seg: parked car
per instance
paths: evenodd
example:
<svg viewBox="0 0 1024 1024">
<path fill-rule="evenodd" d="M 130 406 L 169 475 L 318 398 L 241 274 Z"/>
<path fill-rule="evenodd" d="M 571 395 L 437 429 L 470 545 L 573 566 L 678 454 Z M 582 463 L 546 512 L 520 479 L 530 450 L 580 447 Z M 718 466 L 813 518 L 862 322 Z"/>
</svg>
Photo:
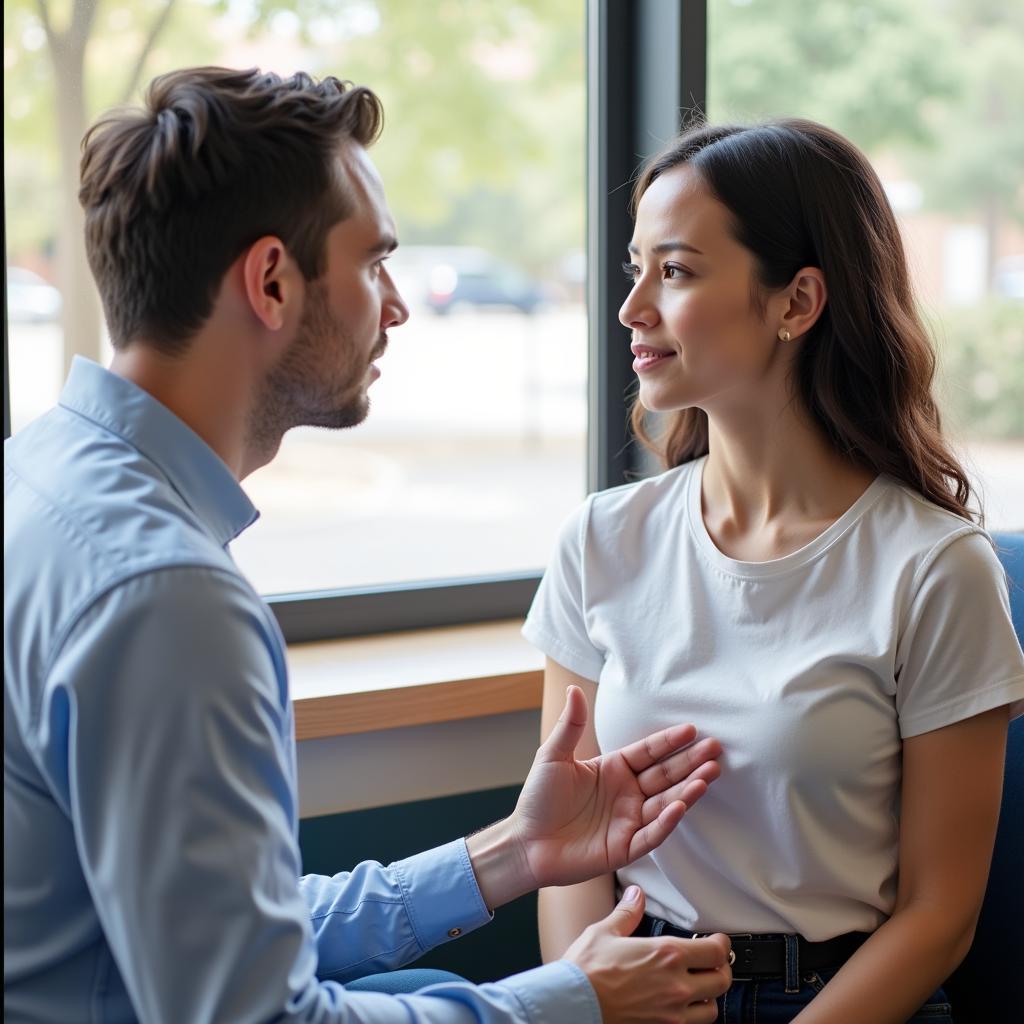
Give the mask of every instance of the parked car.
<svg viewBox="0 0 1024 1024">
<path fill-rule="evenodd" d="M 540 286 L 519 269 L 481 248 L 456 246 L 402 246 L 389 261 L 388 269 L 404 297 L 413 304 L 424 304 L 437 314 L 446 314 L 459 307 L 508 307 L 527 314 L 534 313 L 545 297 Z"/>
<path fill-rule="evenodd" d="M 61 314 L 62 300 L 60 292 L 37 274 L 24 268 L 7 266 L 6 271 L 6 301 L 8 321 L 14 323 L 43 323 L 57 320 Z"/>
</svg>

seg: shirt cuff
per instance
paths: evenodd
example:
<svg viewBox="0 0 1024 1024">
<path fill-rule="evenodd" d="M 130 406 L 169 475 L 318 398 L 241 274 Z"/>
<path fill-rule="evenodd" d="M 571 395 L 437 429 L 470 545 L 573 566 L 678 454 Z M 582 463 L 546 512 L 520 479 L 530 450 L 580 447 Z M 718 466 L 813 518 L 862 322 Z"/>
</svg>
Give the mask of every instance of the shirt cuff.
<svg viewBox="0 0 1024 1024">
<path fill-rule="evenodd" d="M 486 907 L 473 870 L 465 840 L 461 838 L 450 843 L 397 862 L 391 865 L 399 884 L 416 937 L 424 952 L 440 944 L 457 938 L 489 922 L 493 916 Z"/>
<path fill-rule="evenodd" d="M 511 989 L 526 1010 L 531 1024 L 561 1024 L 570 1020 L 575 1024 L 601 1024 L 602 1018 L 600 1007 L 595 991 L 583 971 L 574 964 L 561 960 L 503 979 L 498 984 Z"/>
</svg>

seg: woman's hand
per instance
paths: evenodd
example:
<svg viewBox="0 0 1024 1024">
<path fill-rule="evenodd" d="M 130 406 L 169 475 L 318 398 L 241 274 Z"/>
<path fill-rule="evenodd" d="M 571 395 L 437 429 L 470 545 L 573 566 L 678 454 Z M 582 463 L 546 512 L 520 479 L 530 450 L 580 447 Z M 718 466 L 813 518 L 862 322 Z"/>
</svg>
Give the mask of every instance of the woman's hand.
<svg viewBox="0 0 1024 1024">
<path fill-rule="evenodd" d="M 575 751 L 587 723 L 588 711 L 585 696 L 574 684 L 566 690 L 566 703 L 557 724 L 538 751 L 510 822 L 535 886 L 568 885 L 616 870 L 659 846 L 720 773 L 716 759 L 721 753 L 721 744 L 711 737 L 694 744 L 697 729 L 692 725 L 673 726 L 616 751 L 583 761 L 576 760 Z"/>
</svg>

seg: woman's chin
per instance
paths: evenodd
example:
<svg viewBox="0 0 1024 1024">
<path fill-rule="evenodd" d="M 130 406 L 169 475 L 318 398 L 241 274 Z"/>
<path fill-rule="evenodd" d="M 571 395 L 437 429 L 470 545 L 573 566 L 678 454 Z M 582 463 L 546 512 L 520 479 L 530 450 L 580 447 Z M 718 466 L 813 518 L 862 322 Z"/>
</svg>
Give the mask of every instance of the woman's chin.
<svg viewBox="0 0 1024 1024">
<path fill-rule="evenodd" d="M 671 413 L 685 410 L 699 404 L 699 400 L 695 397 L 677 393 L 669 394 L 663 389 L 648 387 L 641 384 L 637 397 L 639 402 L 648 413 Z"/>
</svg>

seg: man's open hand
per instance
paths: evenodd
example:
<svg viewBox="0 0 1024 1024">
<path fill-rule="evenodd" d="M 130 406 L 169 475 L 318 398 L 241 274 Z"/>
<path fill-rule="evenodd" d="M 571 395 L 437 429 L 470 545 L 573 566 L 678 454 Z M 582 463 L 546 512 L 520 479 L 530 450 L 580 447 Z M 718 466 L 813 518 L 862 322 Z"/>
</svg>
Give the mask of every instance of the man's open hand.
<svg viewBox="0 0 1024 1024">
<path fill-rule="evenodd" d="M 568 885 L 618 869 L 659 846 L 719 774 L 718 758 L 722 746 L 712 737 L 694 743 L 697 731 L 692 724 L 670 727 L 620 749 L 586 761 L 577 761 L 574 755 L 588 718 L 587 701 L 578 686 L 569 686 L 563 712 L 546 742 L 540 747 L 511 819 L 536 886 Z"/>
</svg>

